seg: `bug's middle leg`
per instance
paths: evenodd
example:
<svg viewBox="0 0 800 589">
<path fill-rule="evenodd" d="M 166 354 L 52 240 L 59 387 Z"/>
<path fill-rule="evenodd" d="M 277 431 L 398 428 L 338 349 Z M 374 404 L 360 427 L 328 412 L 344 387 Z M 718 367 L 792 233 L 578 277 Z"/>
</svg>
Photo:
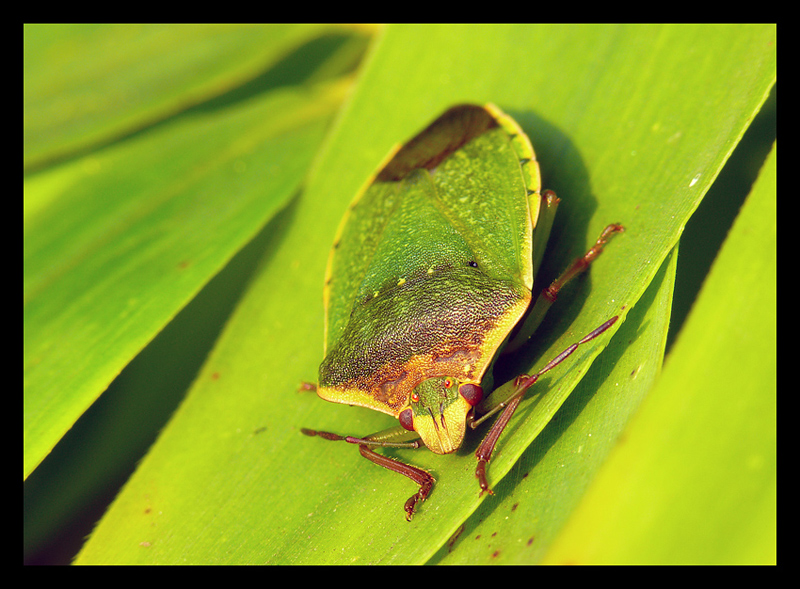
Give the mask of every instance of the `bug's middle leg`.
<svg viewBox="0 0 800 589">
<path fill-rule="evenodd" d="M 522 326 L 510 342 L 504 348 L 503 353 L 510 353 L 523 346 L 542 322 L 547 312 L 556 300 L 562 288 L 571 280 L 589 268 L 591 264 L 602 252 L 605 246 L 613 235 L 624 231 L 624 227 L 619 224 L 611 224 L 606 226 L 593 246 L 581 257 L 574 260 L 570 266 L 545 289 L 541 292 L 527 316 Z"/>
</svg>

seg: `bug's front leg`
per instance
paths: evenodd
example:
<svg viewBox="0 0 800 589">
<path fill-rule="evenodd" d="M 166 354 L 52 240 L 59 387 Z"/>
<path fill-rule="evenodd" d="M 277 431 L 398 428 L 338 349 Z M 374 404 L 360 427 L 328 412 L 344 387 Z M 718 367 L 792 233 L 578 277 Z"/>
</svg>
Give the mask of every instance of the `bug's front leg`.
<svg viewBox="0 0 800 589">
<path fill-rule="evenodd" d="M 527 375 L 520 375 L 511 383 L 507 383 L 504 387 L 510 385 L 514 387 L 515 391 L 511 397 L 501 403 L 470 425 L 474 427 L 498 411 L 502 410 L 501 414 L 494 423 L 476 451 L 475 455 L 478 461 L 475 475 L 478 479 L 481 490 L 481 496 L 485 491 L 493 495 L 486 478 L 486 467 L 491 457 L 499 437 L 504 430 L 517 408 L 529 386 L 528 381 L 531 377 Z"/>
<path fill-rule="evenodd" d="M 359 448 L 361 455 L 376 464 L 394 472 L 404 475 L 419 485 L 420 489 L 405 502 L 404 507 L 406 514 L 406 520 L 410 522 L 415 512 L 416 504 L 426 499 L 432 490 L 435 480 L 430 473 L 421 469 L 392 458 L 385 456 L 379 454 L 370 449 L 367 445 L 361 444 Z"/>
<path fill-rule="evenodd" d="M 420 440 L 406 441 L 411 436 L 416 436 L 415 432 L 410 432 L 401 427 L 395 427 L 361 438 L 350 436 L 343 436 L 330 432 L 320 431 L 302 428 L 301 432 L 306 435 L 319 437 L 331 441 L 344 441 L 359 445 L 359 451 L 363 457 L 378 465 L 407 477 L 420 486 L 419 491 L 410 497 L 405 503 L 406 520 L 410 521 L 416 510 L 416 505 L 427 498 L 432 490 L 435 480 L 427 471 L 405 463 L 399 460 L 376 453 L 369 446 L 408 448 L 416 449 L 421 446 Z"/>
<path fill-rule="evenodd" d="M 585 336 L 578 342 L 571 345 L 554 358 L 543 368 L 532 376 L 522 375 L 499 388 L 513 387 L 513 391 L 507 399 L 499 403 L 482 417 L 469 424 L 473 427 L 498 411 L 502 410 L 501 414 L 497 419 L 479 446 L 475 454 L 478 461 L 476 472 L 482 495 L 485 491 L 493 495 L 486 478 L 486 466 L 490 460 L 496 444 L 500 436 L 510 420 L 527 390 L 537 381 L 540 376 L 553 369 L 570 355 L 581 345 L 599 336 L 608 329 L 619 319 L 616 315 Z"/>
</svg>

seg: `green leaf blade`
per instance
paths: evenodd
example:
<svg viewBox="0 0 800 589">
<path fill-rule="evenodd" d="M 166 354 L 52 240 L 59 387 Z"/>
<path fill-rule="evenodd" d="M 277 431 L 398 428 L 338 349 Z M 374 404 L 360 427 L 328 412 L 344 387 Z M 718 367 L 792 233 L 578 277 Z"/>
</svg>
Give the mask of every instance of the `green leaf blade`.
<svg viewBox="0 0 800 589">
<path fill-rule="evenodd" d="M 253 78 L 292 49 L 321 32 L 319 27 L 287 26 L 264 27 L 119 25 L 115 26 L 55 26 L 27 25 L 24 29 L 24 148 L 26 169 L 35 169 L 51 161 L 103 143 L 146 126 L 209 99 Z"/>
<path fill-rule="evenodd" d="M 623 443 L 616 449 L 548 559 L 552 562 L 769 564 L 776 562 L 777 418 L 777 343 L 776 152 L 774 148 L 758 181 L 741 212 L 668 359 L 662 378 L 628 429 Z"/>
<path fill-rule="evenodd" d="M 330 105 L 324 95 L 303 105 L 296 95 L 282 95 L 256 105 L 200 120 L 190 119 L 143 136 L 137 140 L 30 178 L 26 183 L 27 211 L 25 241 L 24 375 L 25 381 L 25 477 L 31 472 L 72 424 L 121 370 L 199 289 L 284 205 L 298 187 L 327 127 Z"/>
</svg>

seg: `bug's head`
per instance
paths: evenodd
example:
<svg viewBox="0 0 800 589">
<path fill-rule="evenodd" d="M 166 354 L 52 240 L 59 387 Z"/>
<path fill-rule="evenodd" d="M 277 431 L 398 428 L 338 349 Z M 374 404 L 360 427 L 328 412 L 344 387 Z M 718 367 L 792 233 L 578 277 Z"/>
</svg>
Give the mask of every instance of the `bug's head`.
<svg viewBox="0 0 800 589">
<path fill-rule="evenodd" d="M 406 429 L 417 432 L 426 446 L 435 453 L 442 454 L 453 452 L 461 446 L 465 433 L 467 415 L 471 408 L 480 402 L 483 396 L 483 391 L 479 384 L 457 380 L 452 377 L 435 377 L 424 381 L 414 389 L 410 397 L 411 405 L 400 413 L 399 418 L 401 425 Z"/>
</svg>

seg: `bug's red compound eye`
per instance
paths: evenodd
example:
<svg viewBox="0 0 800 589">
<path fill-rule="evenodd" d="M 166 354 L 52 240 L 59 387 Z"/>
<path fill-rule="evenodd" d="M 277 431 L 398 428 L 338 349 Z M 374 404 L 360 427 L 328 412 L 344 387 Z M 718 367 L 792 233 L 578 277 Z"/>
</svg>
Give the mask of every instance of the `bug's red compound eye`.
<svg viewBox="0 0 800 589">
<path fill-rule="evenodd" d="M 459 393 L 467 402 L 471 406 L 477 405 L 483 399 L 483 389 L 478 385 L 468 383 L 463 385 L 459 389 Z"/>
<path fill-rule="evenodd" d="M 450 388 L 452 387 L 454 383 L 452 379 L 450 378 L 446 378 L 443 382 L 443 386 L 446 388 Z"/>
<path fill-rule="evenodd" d="M 412 409 L 408 408 L 403 410 L 398 417 L 400 423 L 403 428 L 410 431 L 414 431 L 413 422 L 413 414 Z"/>
<path fill-rule="evenodd" d="M 410 396 L 410 400 L 414 403 L 418 403 L 420 400 L 419 392 L 418 394 L 415 390 L 414 392 L 412 392 Z"/>
</svg>

